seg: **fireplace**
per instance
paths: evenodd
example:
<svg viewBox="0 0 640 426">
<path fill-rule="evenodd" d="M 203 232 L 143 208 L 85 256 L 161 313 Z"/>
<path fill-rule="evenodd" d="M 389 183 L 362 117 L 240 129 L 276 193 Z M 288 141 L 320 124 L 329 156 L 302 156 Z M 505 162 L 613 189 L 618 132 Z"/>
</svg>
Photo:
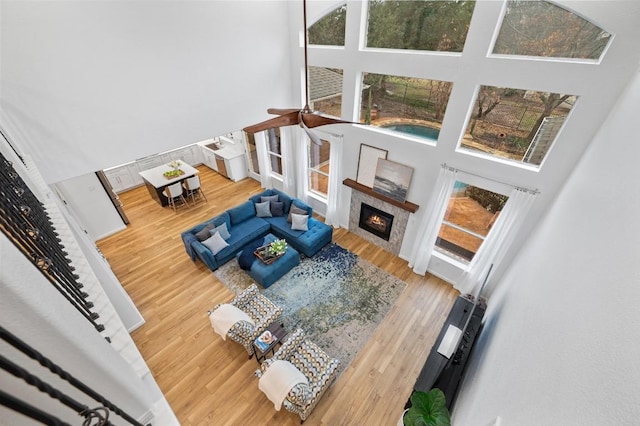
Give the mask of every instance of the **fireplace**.
<svg viewBox="0 0 640 426">
<path fill-rule="evenodd" d="M 387 241 L 389 241 L 394 216 L 365 203 L 361 203 L 359 227 Z"/>
</svg>

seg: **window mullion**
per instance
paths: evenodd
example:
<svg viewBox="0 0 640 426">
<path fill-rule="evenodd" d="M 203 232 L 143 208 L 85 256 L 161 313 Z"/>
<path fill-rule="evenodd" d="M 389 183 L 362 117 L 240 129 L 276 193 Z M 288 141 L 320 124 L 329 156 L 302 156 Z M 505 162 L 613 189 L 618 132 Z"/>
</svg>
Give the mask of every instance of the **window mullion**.
<svg viewBox="0 0 640 426">
<path fill-rule="evenodd" d="M 481 235 L 453 223 L 443 220 L 443 224 L 456 229 L 460 231 L 473 236 L 482 240 L 484 240 L 486 236 Z"/>
</svg>

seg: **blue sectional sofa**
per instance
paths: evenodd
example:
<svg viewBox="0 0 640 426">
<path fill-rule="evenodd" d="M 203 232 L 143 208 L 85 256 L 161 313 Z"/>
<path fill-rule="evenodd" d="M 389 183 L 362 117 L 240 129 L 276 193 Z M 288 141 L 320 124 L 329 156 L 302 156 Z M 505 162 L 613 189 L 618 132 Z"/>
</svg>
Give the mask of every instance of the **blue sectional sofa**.
<svg viewBox="0 0 640 426">
<path fill-rule="evenodd" d="M 312 217 L 312 208 L 300 200 L 289 196 L 285 193 L 276 189 L 269 189 L 252 197 L 247 201 L 185 231 L 181 235 L 186 251 L 193 261 L 200 259 L 213 271 L 236 256 L 239 251 L 251 242 L 270 233 L 279 238 L 284 238 L 290 246 L 307 256 L 311 257 L 332 240 L 332 228 Z M 209 231 L 224 224 L 229 235 L 226 239 L 226 246 L 214 254 L 211 248 L 206 243 L 203 236 L 209 237 Z M 288 222 L 289 212 L 309 215 L 306 221 L 307 230 L 300 230 L 292 229 L 292 223 Z M 269 211 L 272 216 L 265 216 L 263 197 L 271 200 Z"/>
</svg>

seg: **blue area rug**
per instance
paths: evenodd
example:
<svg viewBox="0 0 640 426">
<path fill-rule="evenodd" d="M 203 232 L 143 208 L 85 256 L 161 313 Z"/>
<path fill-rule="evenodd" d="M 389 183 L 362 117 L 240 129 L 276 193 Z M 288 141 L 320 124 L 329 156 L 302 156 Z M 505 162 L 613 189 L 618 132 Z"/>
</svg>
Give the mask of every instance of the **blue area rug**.
<svg viewBox="0 0 640 426">
<path fill-rule="evenodd" d="M 312 258 L 302 255 L 300 264 L 267 289 L 261 289 L 262 293 L 275 303 L 283 308 L 283 320 L 286 330 L 291 331 L 301 327 L 312 340 L 330 355 L 341 360 L 340 374 L 349 365 L 359 351 L 373 334 L 375 330 L 406 286 L 404 282 L 336 244 L 331 242 Z M 213 273 L 225 285 L 237 294 L 254 282 L 251 277 L 244 271 L 240 269 L 236 261 L 232 260 Z"/>
</svg>

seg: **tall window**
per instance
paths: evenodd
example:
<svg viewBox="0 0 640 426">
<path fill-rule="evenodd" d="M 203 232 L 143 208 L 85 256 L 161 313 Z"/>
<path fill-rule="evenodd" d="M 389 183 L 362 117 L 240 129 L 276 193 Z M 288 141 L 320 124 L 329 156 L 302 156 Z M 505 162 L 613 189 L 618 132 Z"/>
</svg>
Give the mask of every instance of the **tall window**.
<svg viewBox="0 0 640 426">
<path fill-rule="evenodd" d="M 269 157 L 271 169 L 272 173 L 281 177 L 283 172 L 282 163 L 282 156 L 280 128 L 276 128 L 267 130 L 267 152 Z"/>
<path fill-rule="evenodd" d="M 326 115 L 337 117 L 341 116 L 343 76 L 342 70 L 311 66 L 309 68 L 309 91 L 310 101 L 312 110 L 321 112 Z"/>
<path fill-rule="evenodd" d="M 436 242 L 436 250 L 465 263 L 471 261 L 483 242 L 508 199 L 508 196 L 470 185 L 464 182 L 457 181 L 454 186 L 446 212 Z"/>
<path fill-rule="evenodd" d="M 367 47 L 374 48 L 400 49 L 457 52 L 462 52 L 475 5 L 475 1 L 450 1 L 446 0 L 428 1 L 396 1 L 370 0 L 368 12 Z"/>
<path fill-rule="evenodd" d="M 445 113 L 453 83 L 441 81 L 379 74 L 365 73 L 363 77 L 363 88 L 361 102 L 361 112 L 360 121 L 366 123 L 385 128 L 392 131 L 437 142 L 442 121 Z"/>
<path fill-rule="evenodd" d="M 330 165 L 330 141 L 323 140 L 322 146 L 309 142 L 309 165 L 308 169 L 309 177 L 309 191 L 326 199 L 328 192 L 328 188 Z"/>
<path fill-rule="evenodd" d="M 542 163 L 576 100 L 573 95 L 487 86 L 480 86 L 474 108 L 461 143 L 462 150 L 478 152 L 485 155 L 538 166 Z"/>
<path fill-rule="evenodd" d="M 244 135 L 247 145 L 247 151 L 249 159 L 249 163 L 250 169 L 253 173 L 260 174 L 260 170 L 259 165 L 256 144 L 255 139 L 255 135 L 251 133 L 246 133 L 246 131 Z"/>
<path fill-rule="evenodd" d="M 507 5 L 501 28 L 494 47 L 493 53 L 498 54 L 534 56 L 560 58 L 599 59 L 611 38 L 611 34 L 591 23 L 578 15 L 546 1 L 510 0 Z"/>
<path fill-rule="evenodd" d="M 342 5 L 326 15 L 308 28 L 308 39 L 310 44 L 319 45 L 340 46 L 344 46 L 345 38 L 346 12 L 346 5 Z"/>
</svg>

